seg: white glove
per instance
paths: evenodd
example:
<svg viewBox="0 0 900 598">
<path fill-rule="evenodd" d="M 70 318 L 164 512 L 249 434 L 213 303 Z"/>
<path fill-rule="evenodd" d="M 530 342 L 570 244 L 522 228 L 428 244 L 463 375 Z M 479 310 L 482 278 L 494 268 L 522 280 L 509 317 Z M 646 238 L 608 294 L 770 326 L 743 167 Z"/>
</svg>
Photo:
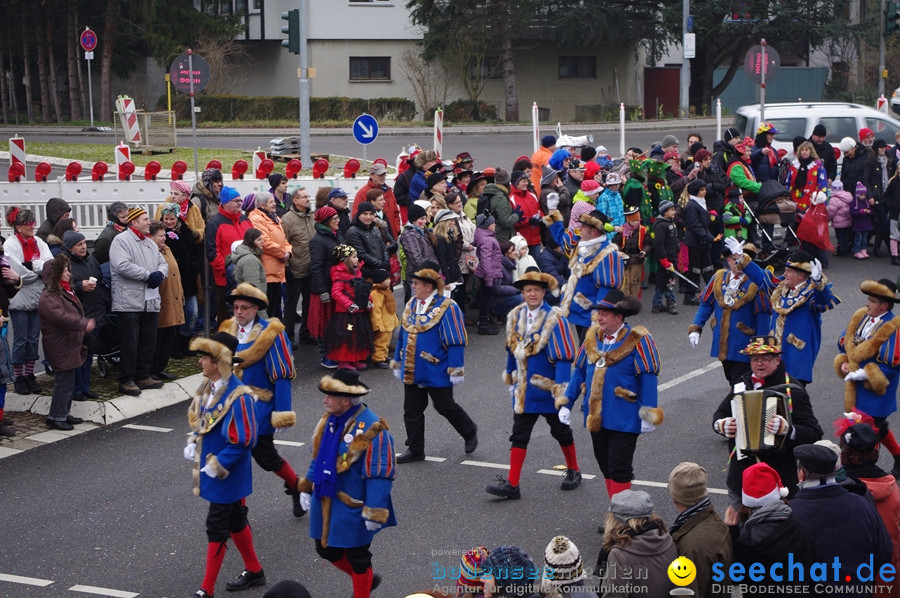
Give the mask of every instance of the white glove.
<svg viewBox="0 0 900 598">
<path fill-rule="evenodd" d="M 862 381 L 867 380 L 867 374 L 864 369 L 860 368 L 850 372 L 844 378 L 845 381 Z"/>
<path fill-rule="evenodd" d="M 371 520 L 365 520 L 365 526 L 368 531 L 373 532 L 379 530 L 382 526 L 382 524 Z"/>
<path fill-rule="evenodd" d="M 652 432 L 656 430 L 656 426 L 648 422 L 641 420 L 641 434 Z"/>
<path fill-rule="evenodd" d="M 560 199 L 559 198 L 559 194 L 555 192 L 552 192 L 547 194 L 546 200 L 548 211 L 553 211 L 557 209 L 559 204 Z"/>
<path fill-rule="evenodd" d="M 827 198 L 827 194 L 821 191 L 813 195 L 811 204 L 818 205 L 826 202 Z"/>
<path fill-rule="evenodd" d="M 183 451 L 183 455 L 186 460 L 193 461 L 195 457 L 196 451 L 196 444 L 192 442 L 185 446 Z"/>
<path fill-rule="evenodd" d="M 311 493 L 301 492 L 299 498 L 300 505 L 305 511 L 309 511 L 311 506 Z"/>
<path fill-rule="evenodd" d="M 728 417 L 717 420 L 714 425 L 714 429 L 728 438 L 734 438 L 736 435 L 737 427 L 735 417 Z"/>
<path fill-rule="evenodd" d="M 694 332 L 690 332 L 688 336 L 689 338 L 690 343 L 692 347 L 697 347 L 699 342 L 700 337 L 700 333 L 695 331 Z"/>
<path fill-rule="evenodd" d="M 789 425 L 785 419 L 779 415 L 775 415 L 767 422 L 766 427 L 767 431 L 772 434 L 786 434 L 789 429 Z"/>
<path fill-rule="evenodd" d="M 724 243 L 728 250 L 736 257 L 740 257 L 743 253 L 743 244 L 738 238 L 734 237 L 725 238 Z"/>
<path fill-rule="evenodd" d="M 456 386 L 464 382 L 464 376 L 450 376 L 450 381 L 453 386 Z"/>
<path fill-rule="evenodd" d="M 566 425 L 570 425 L 571 415 L 571 410 L 567 407 L 561 407 L 559 410 L 558 415 L 560 423 Z"/>
<path fill-rule="evenodd" d="M 811 264 L 811 270 L 810 277 L 816 284 L 820 281 L 822 277 L 822 265 L 819 259 L 814 259 Z"/>
<path fill-rule="evenodd" d="M 403 377 L 402 370 L 400 369 L 394 369 L 392 370 L 394 377 L 395 377 L 399 380 L 403 381 Z"/>
<path fill-rule="evenodd" d="M 510 395 L 511 398 L 514 398 L 515 389 L 515 385 L 509 385 L 508 387 L 508 391 Z"/>
<path fill-rule="evenodd" d="M 216 474 L 213 470 L 210 464 L 206 464 L 200 471 L 210 477 L 214 479 L 218 478 Z"/>
</svg>

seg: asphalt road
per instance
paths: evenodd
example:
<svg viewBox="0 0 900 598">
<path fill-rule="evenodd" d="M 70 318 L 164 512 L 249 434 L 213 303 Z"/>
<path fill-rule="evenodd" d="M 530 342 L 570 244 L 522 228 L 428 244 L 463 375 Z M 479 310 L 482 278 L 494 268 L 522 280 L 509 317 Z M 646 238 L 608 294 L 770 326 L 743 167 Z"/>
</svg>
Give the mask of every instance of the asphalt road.
<svg viewBox="0 0 900 598">
<path fill-rule="evenodd" d="M 88 586 L 105 596 L 181 597 L 193 594 L 202 579 L 206 546 L 204 525 L 207 503 L 191 494 L 191 472 L 181 455 L 187 426 L 184 404 L 132 419 L 127 423 L 164 429 L 156 431 L 113 425 L 0 460 L 0 503 L 3 514 L 3 541 L 0 545 L 0 596 L 53 598 L 73 595 L 74 586 Z M 445 583 L 435 579 L 458 565 L 461 552 L 477 545 L 517 544 L 538 560 L 550 538 L 565 533 L 580 547 L 587 565 L 594 565 L 602 540 L 595 530 L 609 503 L 591 451 L 589 434 L 578 424 L 575 435 L 581 468 L 588 479 L 574 492 L 559 491 L 559 477 L 539 472 L 563 463 L 562 455 L 542 420 L 535 428 L 521 482 L 522 500 L 506 502 L 485 494 L 484 488 L 508 461 L 511 406 L 500 374 L 506 360 L 502 336 L 479 336 L 470 328 L 465 381 L 455 394 L 479 425 L 480 446 L 471 456 L 463 454 L 463 442 L 431 408 L 427 413 L 427 454 L 435 460 L 398 466 L 393 495 L 399 526 L 379 532 L 372 546 L 375 568 L 385 580 L 374 596 L 394 598 Z M 711 431 L 711 415 L 727 390 L 721 370 L 709 356 L 711 334 L 705 333 L 697 350 L 690 347 L 686 333 L 695 309 L 682 307 L 678 316 L 649 313 L 650 295 L 644 294 L 645 311 L 629 320 L 647 326 L 656 340 L 661 358 L 660 403 L 667 416 L 658 431 L 640 438 L 635 457 L 636 487 L 650 493 L 660 515 L 670 524 L 676 514 L 664 488 L 668 473 L 679 461 L 692 460 L 707 467 L 712 488 L 723 489 L 727 458 L 725 442 Z M 280 479 L 255 467 L 250 513 L 257 550 L 271 584 L 286 577 L 302 581 L 316 598 L 351 596 L 350 579 L 316 556 L 305 519 L 294 519 Z M 857 287 L 864 278 L 894 277 L 900 271 L 883 258 L 863 262 L 835 257 L 826 273 L 844 302 L 824 317 L 822 346 L 810 391 L 813 406 L 827 437 L 842 409 L 842 385 L 832 370 L 836 339 L 854 310 L 865 303 Z M 293 392 L 299 425 L 276 438 L 303 446 L 280 445 L 279 449 L 300 473 L 309 465 L 309 437 L 321 413 L 321 395 L 314 387 L 322 372 L 312 347 L 303 346 L 296 352 L 297 374 Z M 373 388 L 366 402 L 392 425 L 399 451 L 403 449 L 402 388 L 389 371 L 370 371 L 362 379 Z M 241 558 L 232 546 L 219 579 L 218 595 L 225 595 L 224 582 L 242 571 Z M 10 581 L 10 574 L 53 583 L 41 587 Z M 261 597 L 266 588 L 253 588 L 242 596 Z M 722 513 L 724 496 L 714 493 L 713 502 Z M 880 464 L 890 470 L 890 458 L 884 453 Z"/>
</svg>

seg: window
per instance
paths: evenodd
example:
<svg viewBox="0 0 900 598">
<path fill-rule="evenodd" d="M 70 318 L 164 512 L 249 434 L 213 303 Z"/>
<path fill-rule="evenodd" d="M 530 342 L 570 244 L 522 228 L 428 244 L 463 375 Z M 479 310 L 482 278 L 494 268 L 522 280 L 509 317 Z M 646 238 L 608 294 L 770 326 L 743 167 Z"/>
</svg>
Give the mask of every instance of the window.
<svg viewBox="0 0 900 598">
<path fill-rule="evenodd" d="M 350 57 L 350 80 L 390 80 L 390 57 Z"/>
<path fill-rule="evenodd" d="M 866 117 L 866 124 L 868 128 L 872 129 L 876 136 L 876 139 L 884 139 L 888 144 L 889 147 L 895 139 L 895 135 L 898 130 L 896 126 L 887 120 L 875 117 Z"/>
<path fill-rule="evenodd" d="M 844 117 L 822 117 L 819 121 L 822 125 L 826 127 L 827 134 L 827 138 L 835 142 L 835 147 L 838 141 L 845 137 L 850 137 L 857 140 L 858 130 L 856 119 L 853 115 Z"/>
<path fill-rule="evenodd" d="M 502 78 L 502 72 L 500 68 L 500 64 L 499 57 L 495 56 L 485 56 L 481 59 L 480 64 L 474 63 L 470 66 L 469 73 L 470 79 L 498 79 Z"/>
<path fill-rule="evenodd" d="M 559 79 L 584 78 L 596 78 L 596 56 L 561 56 L 559 59 Z"/>
</svg>

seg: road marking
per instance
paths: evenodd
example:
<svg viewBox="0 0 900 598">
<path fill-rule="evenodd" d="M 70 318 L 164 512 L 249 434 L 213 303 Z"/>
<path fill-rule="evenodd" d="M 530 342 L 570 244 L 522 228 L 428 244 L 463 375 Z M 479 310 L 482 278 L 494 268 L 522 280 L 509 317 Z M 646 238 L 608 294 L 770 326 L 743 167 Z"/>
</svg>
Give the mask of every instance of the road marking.
<svg viewBox="0 0 900 598">
<path fill-rule="evenodd" d="M 657 392 L 661 392 L 693 378 L 699 376 L 722 366 L 720 361 L 715 361 L 705 366 L 694 370 L 676 378 L 658 386 Z"/>
<path fill-rule="evenodd" d="M 0 574 L 0 581 L 7 581 L 7 582 L 44 587 L 55 583 L 51 580 L 47 580 L 36 578 L 25 577 L 16 575 Z"/>
<path fill-rule="evenodd" d="M 120 590 L 91 586 L 81 585 L 76 585 L 68 588 L 69 591 L 73 591 L 117 598 L 136 598 L 140 593 L 129 592 Z"/>
<path fill-rule="evenodd" d="M 274 444 L 279 445 L 294 447 L 302 447 L 306 443 L 300 442 L 281 440 L 274 440 Z"/>
<path fill-rule="evenodd" d="M 127 424 L 121 427 L 131 429 L 145 431 L 157 432 L 166 433 L 170 432 L 174 429 L 160 427 L 140 425 L 136 424 Z"/>
<path fill-rule="evenodd" d="M 448 459 L 437 457 L 427 456 L 423 460 L 431 462 L 440 463 L 444 462 Z M 401 453 L 395 453 L 395 457 L 401 455 Z"/>
<path fill-rule="evenodd" d="M 541 469 L 536 472 L 542 474 L 554 475 L 560 477 L 564 476 L 566 472 L 565 470 L 562 471 L 550 469 Z M 582 473 L 582 478 L 588 480 L 594 479 L 597 476 L 593 474 L 586 474 Z"/>
<path fill-rule="evenodd" d="M 663 488 L 667 488 L 668 484 L 667 483 L 650 481 L 637 480 L 633 480 L 631 484 L 635 485 L 652 487 Z M 707 488 L 708 493 L 726 495 L 729 493 L 726 489 L 711 488 Z"/>
<path fill-rule="evenodd" d="M 461 465 L 467 465 L 481 467 L 489 468 L 502 469 L 509 470 L 510 466 L 507 464 L 502 464 L 474 461 L 466 460 L 462 462 L 461 461 Z"/>
<path fill-rule="evenodd" d="M 22 450 L 5 447 L 0 447 L 0 459 L 12 456 L 23 452 Z"/>
</svg>

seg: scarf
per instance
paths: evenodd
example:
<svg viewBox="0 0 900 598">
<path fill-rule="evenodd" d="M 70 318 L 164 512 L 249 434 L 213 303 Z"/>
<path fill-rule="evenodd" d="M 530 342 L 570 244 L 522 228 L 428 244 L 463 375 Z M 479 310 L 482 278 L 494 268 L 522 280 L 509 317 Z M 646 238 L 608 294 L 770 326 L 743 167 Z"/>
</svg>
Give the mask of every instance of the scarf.
<svg viewBox="0 0 900 598">
<path fill-rule="evenodd" d="M 888 180 L 887 155 L 876 155 L 876 160 L 880 166 L 881 174 L 881 194 L 883 195 L 887 188 Z"/>
<path fill-rule="evenodd" d="M 184 201 L 179 204 L 179 218 L 185 219 L 187 215 L 188 210 L 190 206 L 190 198 L 188 195 Z"/>
<path fill-rule="evenodd" d="M 76 294 L 72 290 L 70 281 L 59 280 L 61 281 L 59 283 L 62 290 L 69 295 L 72 299 L 77 299 Z"/>
<path fill-rule="evenodd" d="M 678 515 L 670 528 L 669 532 L 671 535 L 687 522 L 690 518 L 711 506 L 710 498 L 707 496 L 696 504 L 690 507 Z"/>
<path fill-rule="evenodd" d="M 267 212 L 263 210 L 261 210 L 264 214 L 270 218 L 275 224 L 280 226 L 281 224 L 280 220 L 275 212 Z"/>
<path fill-rule="evenodd" d="M 23 250 L 23 262 L 30 262 L 40 257 L 40 251 L 35 236 L 25 238 L 20 233 L 15 233 L 15 234 L 21 245 Z"/>
<path fill-rule="evenodd" d="M 324 429 L 320 442 L 318 454 L 316 458 L 313 479 L 316 497 L 319 498 L 336 496 L 337 480 L 337 464 L 338 450 L 346 424 L 358 409 L 352 408 L 340 416 L 330 415 Z"/>
<path fill-rule="evenodd" d="M 693 200 L 705 210 L 708 211 L 706 200 L 707 199 L 691 195 L 690 196 L 690 200 Z"/>
<path fill-rule="evenodd" d="M 809 165 L 812 161 L 811 155 L 809 158 L 803 159 L 799 159 L 799 164 L 796 177 L 792 186 L 796 189 L 803 189 L 807 182 L 808 169 Z"/>
<path fill-rule="evenodd" d="M 107 221 L 107 226 L 111 227 L 117 232 L 115 233 L 120 233 L 124 231 L 127 227 L 127 226 L 119 224 L 118 222 L 111 220 Z"/>
<path fill-rule="evenodd" d="M 130 229 L 138 238 L 142 241 L 148 238 L 148 236 L 142 233 L 132 226 Z"/>
</svg>

